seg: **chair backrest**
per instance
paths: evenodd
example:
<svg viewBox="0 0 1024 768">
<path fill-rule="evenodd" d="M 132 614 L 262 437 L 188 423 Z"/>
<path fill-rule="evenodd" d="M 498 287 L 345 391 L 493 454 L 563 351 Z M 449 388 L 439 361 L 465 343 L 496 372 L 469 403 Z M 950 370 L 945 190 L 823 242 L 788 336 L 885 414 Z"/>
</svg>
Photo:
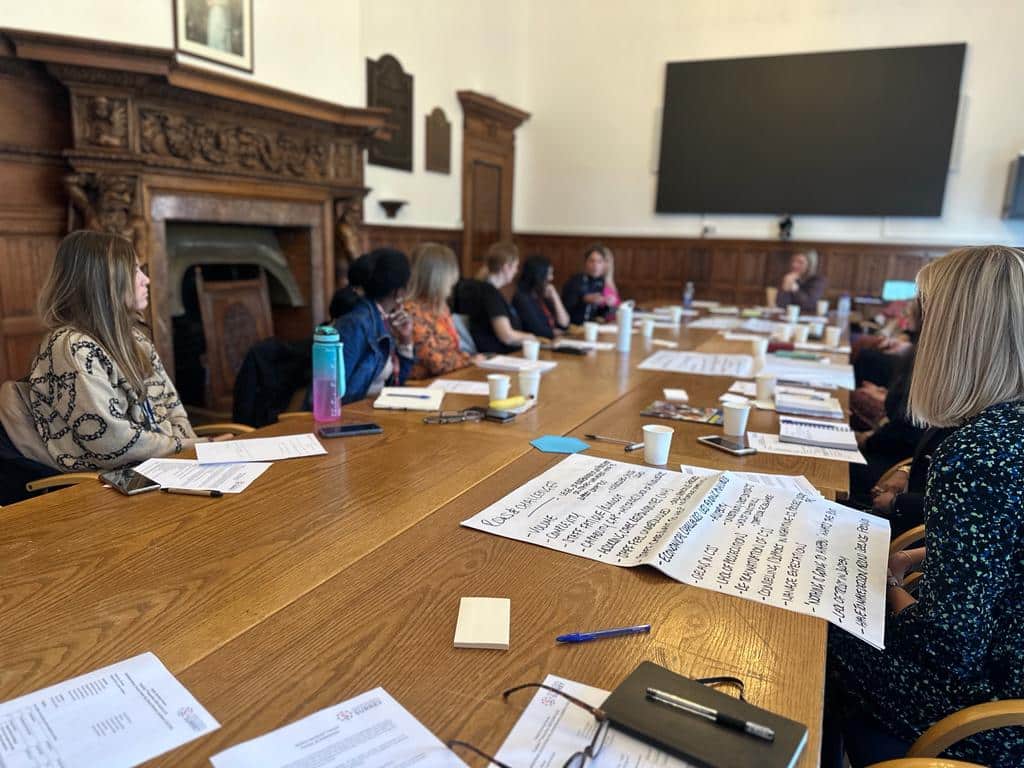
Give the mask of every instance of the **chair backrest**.
<svg viewBox="0 0 1024 768">
<path fill-rule="evenodd" d="M 477 354 L 477 349 L 470 330 L 469 315 L 452 313 L 453 323 L 456 329 L 459 339 L 461 350 L 471 355 Z"/>
<path fill-rule="evenodd" d="M 256 343 L 273 336 L 273 323 L 265 272 L 260 270 L 258 279 L 230 281 L 204 281 L 201 268 L 196 267 L 196 286 L 206 347 L 205 360 L 206 374 L 206 408 L 222 412 L 231 413 L 235 379 L 247 351 Z"/>
</svg>

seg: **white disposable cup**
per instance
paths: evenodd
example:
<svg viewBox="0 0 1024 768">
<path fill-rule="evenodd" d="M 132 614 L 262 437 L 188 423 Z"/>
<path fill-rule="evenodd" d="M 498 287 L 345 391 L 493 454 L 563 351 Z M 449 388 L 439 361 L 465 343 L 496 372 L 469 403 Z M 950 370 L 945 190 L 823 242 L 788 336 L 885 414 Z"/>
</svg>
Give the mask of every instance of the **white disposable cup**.
<svg viewBox="0 0 1024 768">
<path fill-rule="evenodd" d="M 795 327 L 794 325 L 782 325 L 777 332 L 780 340 L 784 342 L 788 342 L 792 339 Z"/>
<path fill-rule="evenodd" d="M 792 323 L 796 323 L 799 317 L 800 313 L 800 306 L 795 304 L 791 304 L 786 307 L 787 313 L 787 318 L 788 322 Z"/>
<path fill-rule="evenodd" d="M 599 324 L 595 322 L 588 321 L 583 324 L 584 336 L 585 341 L 590 342 L 595 342 L 598 340 Z"/>
<path fill-rule="evenodd" d="M 671 306 L 671 320 L 674 325 L 680 325 L 683 315 L 683 308 L 678 306 Z"/>
<path fill-rule="evenodd" d="M 763 373 L 756 376 L 756 400 L 762 402 L 771 402 L 774 396 L 776 383 L 776 379 L 773 374 Z"/>
<path fill-rule="evenodd" d="M 751 409 L 749 405 L 730 403 L 725 403 L 722 405 L 724 417 L 724 434 L 730 436 L 741 436 L 745 434 L 749 415 Z"/>
<path fill-rule="evenodd" d="M 829 326 L 825 329 L 824 338 L 824 342 L 827 347 L 831 348 L 835 348 L 839 346 L 841 337 L 841 328 L 837 326 Z"/>
<path fill-rule="evenodd" d="M 503 374 L 489 374 L 487 378 L 489 390 L 489 398 L 491 402 L 507 399 L 509 395 L 510 381 L 510 376 Z"/>
<path fill-rule="evenodd" d="M 802 344 L 807 342 L 809 335 L 810 329 L 809 325 L 801 324 L 794 327 L 793 340 L 796 343 Z"/>
<path fill-rule="evenodd" d="M 541 374 L 539 370 L 523 370 L 518 373 L 518 378 L 520 395 L 529 399 L 538 399 L 539 387 L 541 379 Z"/>
<path fill-rule="evenodd" d="M 761 338 L 750 341 L 750 348 L 751 354 L 755 359 L 759 357 L 763 357 L 768 353 L 769 339 L 767 338 Z"/>
<path fill-rule="evenodd" d="M 654 320 L 650 319 L 645 319 L 642 323 L 642 332 L 643 338 L 648 339 L 653 338 L 654 326 Z"/>
<path fill-rule="evenodd" d="M 829 311 L 829 300 L 819 300 L 816 305 L 816 314 L 823 317 L 827 316 Z"/>
<path fill-rule="evenodd" d="M 766 306 L 771 307 L 777 307 L 778 288 L 774 287 L 766 287 L 765 292 Z"/>
<path fill-rule="evenodd" d="M 644 425 L 642 429 L 644 438 L 644 459 L 648 464 L 663 465 L 667 463 L 674 429 L 661 425 Z"/>
<path fill-rule="evenodd" d="M 820 338 L 823 334 L 824 330 L 824 324 L 820 322 L 815 322 L 810 324 L 810 337 Z"/>
<path fill-rule="evenodd" d="M 531 361 L 536 361 L 538 358 L 540 347 L 540 343 L 536 340 L 524 340 L 522 343 L 522 348 L 524 359 Z"/>
</svg>

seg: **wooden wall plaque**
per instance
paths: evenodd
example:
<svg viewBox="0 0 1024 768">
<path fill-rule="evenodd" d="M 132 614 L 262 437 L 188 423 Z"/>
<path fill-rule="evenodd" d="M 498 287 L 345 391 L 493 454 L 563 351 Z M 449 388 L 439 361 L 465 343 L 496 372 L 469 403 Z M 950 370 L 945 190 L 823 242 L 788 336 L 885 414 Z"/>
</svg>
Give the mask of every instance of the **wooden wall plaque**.
<svg viewBox="0 0 1024 768">
<path fill-rule="evenodd" d="M 451 149 L 451 124 L 447 119 L 443 109 L 435 107 L 425 120 L 426 149 L 425 158 L 425 170 L 445 174 L 450 174 Z"/>
<path fill-rule="evenodd" d="M 391 109 L 390 119 L 391 137 L 385 140 L 376 139 L 369 144 L 368 163 L 409 171 L 413 171 L 413 132 L 412 115 L 413 93 L 413 76 L 405 72 L 396 57 L 386 53 L 377 60 L 367 59 L 367 106 Z"/>
</svg>

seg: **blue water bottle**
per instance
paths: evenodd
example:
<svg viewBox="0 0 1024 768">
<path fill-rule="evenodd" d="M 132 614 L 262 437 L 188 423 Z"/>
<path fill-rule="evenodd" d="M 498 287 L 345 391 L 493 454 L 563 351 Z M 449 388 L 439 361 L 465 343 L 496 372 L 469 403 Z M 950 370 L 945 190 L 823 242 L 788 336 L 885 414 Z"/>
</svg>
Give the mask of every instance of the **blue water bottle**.
<svg viewBox="0 0 1024 768">
<path fill-rule="evenodd" d="M 694 283 L 689 281 L 685 283 L 684 290 L 682 294 L 682 306 L 685 308 L 691 308 L 695 293 Z"/>
<path fill-rule="evenodd" d="M 333 326 L 324 325 L 316 328 L 314 333 L 312 354 L 313 362 L 312 382 L 313 394 L 313 413 L 315 422 L 332 422 L 341 418 L 341 399 L 344 395 L 346 387 L 344 362 L 342 352 L 343 348 L 338 332 Z"/>
</svg>

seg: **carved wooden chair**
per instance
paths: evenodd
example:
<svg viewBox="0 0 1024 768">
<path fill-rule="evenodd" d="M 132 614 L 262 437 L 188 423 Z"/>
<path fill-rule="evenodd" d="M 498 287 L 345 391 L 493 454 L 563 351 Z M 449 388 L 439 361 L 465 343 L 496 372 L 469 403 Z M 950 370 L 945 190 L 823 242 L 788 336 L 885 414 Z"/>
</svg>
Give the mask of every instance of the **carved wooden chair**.
<svg viewBox="0 0 1024 768">
<path fill-rule="evenodd" d="M 218 413 L 231 413 L 235 379 L 246 353 L 252 345 L 274 335 L 273 324 L 268 290 L 265 273 L 261 270 L 258 279 L 231 281 L 204 281 L 201 268 L 196 269 L 196 285 L 206 346 L 205 365 L 207 373 L 206 390 L 206 407 Z"/>
</svg>

